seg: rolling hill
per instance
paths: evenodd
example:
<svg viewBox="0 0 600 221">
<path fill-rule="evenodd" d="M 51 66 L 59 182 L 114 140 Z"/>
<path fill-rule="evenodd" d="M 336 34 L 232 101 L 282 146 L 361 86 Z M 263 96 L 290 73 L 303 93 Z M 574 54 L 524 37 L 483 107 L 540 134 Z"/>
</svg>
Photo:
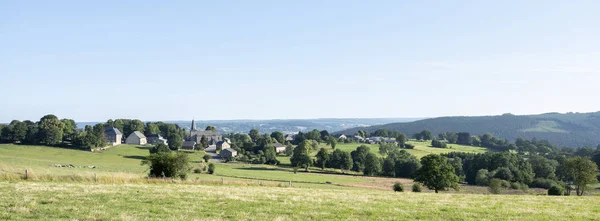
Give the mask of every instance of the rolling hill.
<svg viewBox="0 0 600 221">
<path fill-rule="evenodd" d="M 504 138 L 513 141 L 520 137 L 528 139 L 536 138 L 548 140 L 556 145 L 572 147 L 593 146 L 600 144 L 600 112 L 592 113 L 549 113 L 537 115 L 518 115 L 506 114 L 498 116 L 483 116 L 471 117 L 467 116 L 453 117 L 443 117 L 427 119 L 412 122 L 396 123 L 365 127 L 360 127 L 339 131 L 338 134 L 353 134 L 359 130 L 363 130 L 367 132 L 372 132 L 379 129 L 397 130 L 411 136 L 423 130 L 429 130 L 436 134 L 444 132 L 468 132 L 474 135 L 478 135 L 490 133 L 500 138 Z"/>
</svg>

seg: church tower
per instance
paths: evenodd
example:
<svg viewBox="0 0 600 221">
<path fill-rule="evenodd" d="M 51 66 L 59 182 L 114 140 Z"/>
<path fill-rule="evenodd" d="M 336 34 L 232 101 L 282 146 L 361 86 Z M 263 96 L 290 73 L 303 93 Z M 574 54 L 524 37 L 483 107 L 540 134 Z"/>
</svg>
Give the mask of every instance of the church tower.
<svg viewBox="0 0 600 221">
<path fill-rule="evenodd" d="M 195 119 L 193 119 L 191 124 L 191 128 L 190 131 L 196 131 L 196 128 Z"/>
</svg>

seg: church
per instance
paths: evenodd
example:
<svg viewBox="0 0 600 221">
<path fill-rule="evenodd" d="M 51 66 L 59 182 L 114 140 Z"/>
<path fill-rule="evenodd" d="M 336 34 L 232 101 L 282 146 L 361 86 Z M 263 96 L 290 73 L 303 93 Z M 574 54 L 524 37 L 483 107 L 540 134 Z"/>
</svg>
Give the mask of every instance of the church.
<svg viewBox="0 0 600 221">
<path fill-rule="evenodd" d="M 195 120 L 192 120 L 190 132 L 189 137 L 185 140 L 190 141 L 194 141 L 199 144 L 201 141 L 202 136 L 206 136 L 208 143 L 208 145 L 216 145 L 218 142 L 223 140 L 221 135 L 214 131 L 208 130 L 197 130 Z"/>
</svg>

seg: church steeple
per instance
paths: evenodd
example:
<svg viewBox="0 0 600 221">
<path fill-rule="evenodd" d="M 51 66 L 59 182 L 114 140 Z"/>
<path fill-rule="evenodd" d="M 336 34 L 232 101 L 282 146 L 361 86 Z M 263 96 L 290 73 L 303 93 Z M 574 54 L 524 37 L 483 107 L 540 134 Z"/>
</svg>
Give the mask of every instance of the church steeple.
<svg viewBox="0 0 600 221">
<path fill-rule="evenodd" d="M 191 124 L 191 128 L 190 131 L 196 131 L 196 128 L 195 119 L 193 119 Z"/>
</svg>

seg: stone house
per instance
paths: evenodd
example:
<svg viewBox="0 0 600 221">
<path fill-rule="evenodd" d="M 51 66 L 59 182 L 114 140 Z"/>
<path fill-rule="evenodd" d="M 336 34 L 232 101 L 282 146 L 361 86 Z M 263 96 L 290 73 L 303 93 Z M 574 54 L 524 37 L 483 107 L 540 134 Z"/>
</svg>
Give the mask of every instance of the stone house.
<svg viewBox="0 0 600 221">
<path fill-rule="evenodd" d="M 274 143 L 273 145 L 275 148 L 275 152 L 278 153 L 284 153 L 286 149 L 286 146 L 280 143 Z"/>
<path fill-rule="evenodd" d="M 194 150 L 197 143 L 196 142 L 196 141 L 191 140 L 193 141 L 184 141 L 183 146 L 182 144 L 182 149 L 190 150 Z"/>
<path fill-rule="evenodd" d="M 145 135 L 138 131 L 134 131 L 134 132 L 130 134 L 127 138 L 125 142 L 126 144 L 143 145 L 147 144 L 147 139 Z"/>
<path fill-rule="evenodd" d="M 217 141 L 216 148 L 217 149 L 222 149 L 220 150 L 231 148 L 231 146 L 228 142 L 224 141 L 219 141 L 218 143 Z"/>
<path fill-rule="evenodd" d="M 121 132 L 116 128 L 112 127 L 107 127 L 109 128 L 105 128 L 104 134 L 105 132 L 105 138 L 106 142 L 114 146 L 122 143 L 122 138 L 123 136 Z"/>
<path fill-rule="evenodd" d="M 220 153 L 221 158 L 227 159 L 231 158 L 236 157 L 238 153 L 237 152 L 237 151 L 231 148 L 226 148 L 228 149 L 223 149 Z"/>
</svg>

